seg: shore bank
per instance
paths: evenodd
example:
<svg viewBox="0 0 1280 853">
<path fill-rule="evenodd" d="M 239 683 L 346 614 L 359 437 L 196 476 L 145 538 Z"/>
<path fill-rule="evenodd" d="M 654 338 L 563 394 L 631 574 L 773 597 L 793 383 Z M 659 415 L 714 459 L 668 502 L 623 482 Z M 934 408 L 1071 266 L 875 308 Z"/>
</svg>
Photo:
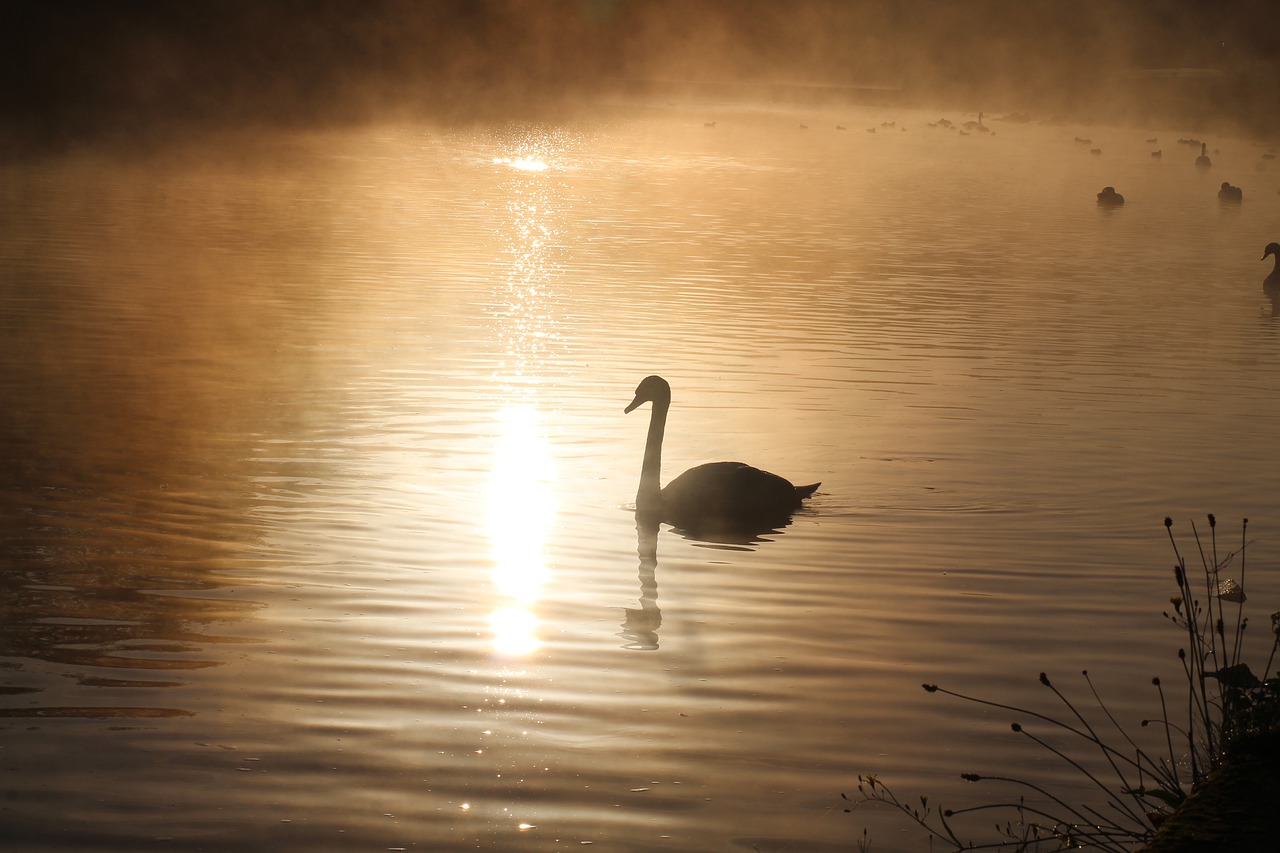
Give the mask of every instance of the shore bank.
<svg viewBox="0 0 1280 853">
<path fill-rule="evenodd" d="M 1280 731 L 1252 738 L 1238 745 L 1224 765 L 1212 773 L 1160 829 L 1151 843 L 1144 847 L 1142 853 L 1212 853 L 1225 850 L 1234 853 L 1274 852 L 1279 844 L 1273 812 L 1280 801 Z"/>
</svg>

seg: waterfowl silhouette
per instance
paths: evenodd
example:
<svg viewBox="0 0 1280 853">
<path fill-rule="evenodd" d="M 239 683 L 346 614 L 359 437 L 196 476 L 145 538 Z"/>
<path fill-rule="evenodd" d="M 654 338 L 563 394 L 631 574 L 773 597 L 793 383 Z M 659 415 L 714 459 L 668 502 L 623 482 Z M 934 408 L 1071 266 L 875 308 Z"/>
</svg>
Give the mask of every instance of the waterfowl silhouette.
<svg viewBox="0 0 1280 853">
<path fill-rule="evenodd" d="M 1237 186 L 1233 186 L 1228 182 L 1224 181 L 1218 193 L 1218 198 L 1223 201 L 1228 202 L 1238 202 L 1242 201 L 1242 189 Z"/>
<path fill-rule="evenodd" d="M 1264 288 L 1280 288 L 1280 243 L 1272 242 L 1266 246 L 1261 260 L 1265 260 L 1269 256 L 1275 256 L 1276 260 L 1276 264 L 1272 271 L 1264 281 Z"/>
<path fill-rule="evenodd" d="M 1097 194 L 1097 203 L 1102 206 L 1120 206 L 1124 204 L 1124 197 L 1115 191 L 1114 187 L 1108 186 Z"/>
<path fill-rule="evenodd" d="M 1207 154 L 1207 143 L 1201 143 L 1201 154 L 1196 158 L 1195 165 L 1200 168 L 1206 168 L 1212 166 L 1211 161 Z"/>
<path fill-rule="evenodd" d="M 698 536 L 702 532 L 714 533 L 766 528 L 785 524 L 804 499 L 812 495 L 821 483 L 796 486 L 784 478 L 739 462 L 713 462 L 691 468 L 673 480 L 664 488 L 660 488 L 661 455 L 667 416 L 671 400 L 671 386 L 661 377 L 651 374 L 638 385 L 633 401 L 623 410 L 628 413 L 646 402 L 653 403 L 636 502 L 637 517 L 662 521 Z"/>
</svg>

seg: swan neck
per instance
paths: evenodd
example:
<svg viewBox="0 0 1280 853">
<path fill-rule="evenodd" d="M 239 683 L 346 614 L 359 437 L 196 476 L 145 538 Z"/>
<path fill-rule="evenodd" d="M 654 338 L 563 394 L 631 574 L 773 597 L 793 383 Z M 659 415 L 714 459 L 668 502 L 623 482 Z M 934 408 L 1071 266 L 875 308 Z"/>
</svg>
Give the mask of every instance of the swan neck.
<svg viewBox="0 0 1280 853">
<path fill-rule="evenodd" d="M 669 400 L 657 399 L 653 403 L 636 502 L 637 512 L 659 512 L 661 503 L 660 490 L 660 478 L 662 447 L 669 405 Z"/>
</svg>

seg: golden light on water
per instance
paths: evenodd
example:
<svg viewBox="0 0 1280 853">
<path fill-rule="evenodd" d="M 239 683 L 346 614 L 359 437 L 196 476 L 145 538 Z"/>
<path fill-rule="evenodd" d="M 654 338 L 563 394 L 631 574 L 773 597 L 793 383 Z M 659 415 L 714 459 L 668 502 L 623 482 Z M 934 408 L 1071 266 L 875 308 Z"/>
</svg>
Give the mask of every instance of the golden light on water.
<svg viewBox="0 0 1280 853">
<path fill-rule="evenodd" d="M 539 624 L 534 608 L 549 575 L 545 554 L 546 541 L 556 513 L 554 486 L 555 470 L 549 446 L 540 429 L 538 412 L 531 406 L 523 405 L 505 409 L 500 415 L 500 429 L 493 455 L 489 493 L 488 528 L 493 551 L 495 591 L 501 602 L 489 615 L 494 649 L 505 655 L 525 655 L 540 647 L 537 631 Z"/>
<path fill-rule="evenodd" d="M 549 168 L 548 164 L 543 160 L 537 157 L 525 156 L 516 158 L 504 157 L 494 157 L 492 162 L 496 165 L 504 165 L 522 171 L 544 171 Z"/>
</svg>

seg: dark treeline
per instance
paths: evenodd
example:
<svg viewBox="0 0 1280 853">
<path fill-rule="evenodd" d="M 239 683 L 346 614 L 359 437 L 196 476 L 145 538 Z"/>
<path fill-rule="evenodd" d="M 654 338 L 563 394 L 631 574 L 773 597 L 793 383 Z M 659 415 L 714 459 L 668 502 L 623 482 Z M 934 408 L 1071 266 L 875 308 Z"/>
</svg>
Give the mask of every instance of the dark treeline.
<svg viewBox="0 0 1280 853">
<path fill-rule="evenodd" d="M 284 124 L 358 120 L 397 111 L 452 119 L 511 115 L 645 81 L 893 87 L 912 103 L 953 102 L 972 108 L 1025 109 L 1040 113 L 1083 112 L 1110 117 L 1210 120 L 1215 109 L 1246 124 L 1273 111 L 1280 25 L 1269 0 L 965 0 L 796 0 L 287 0 L 186 0 L 180 3 L 140 0 L 124 3 L 0 0 L 0 122 L 10 138 L 69 139 L 166 123 Z M 1134 71 L 1175 68 L 1209 69 L 1195 81 Z"/>
</svg>

